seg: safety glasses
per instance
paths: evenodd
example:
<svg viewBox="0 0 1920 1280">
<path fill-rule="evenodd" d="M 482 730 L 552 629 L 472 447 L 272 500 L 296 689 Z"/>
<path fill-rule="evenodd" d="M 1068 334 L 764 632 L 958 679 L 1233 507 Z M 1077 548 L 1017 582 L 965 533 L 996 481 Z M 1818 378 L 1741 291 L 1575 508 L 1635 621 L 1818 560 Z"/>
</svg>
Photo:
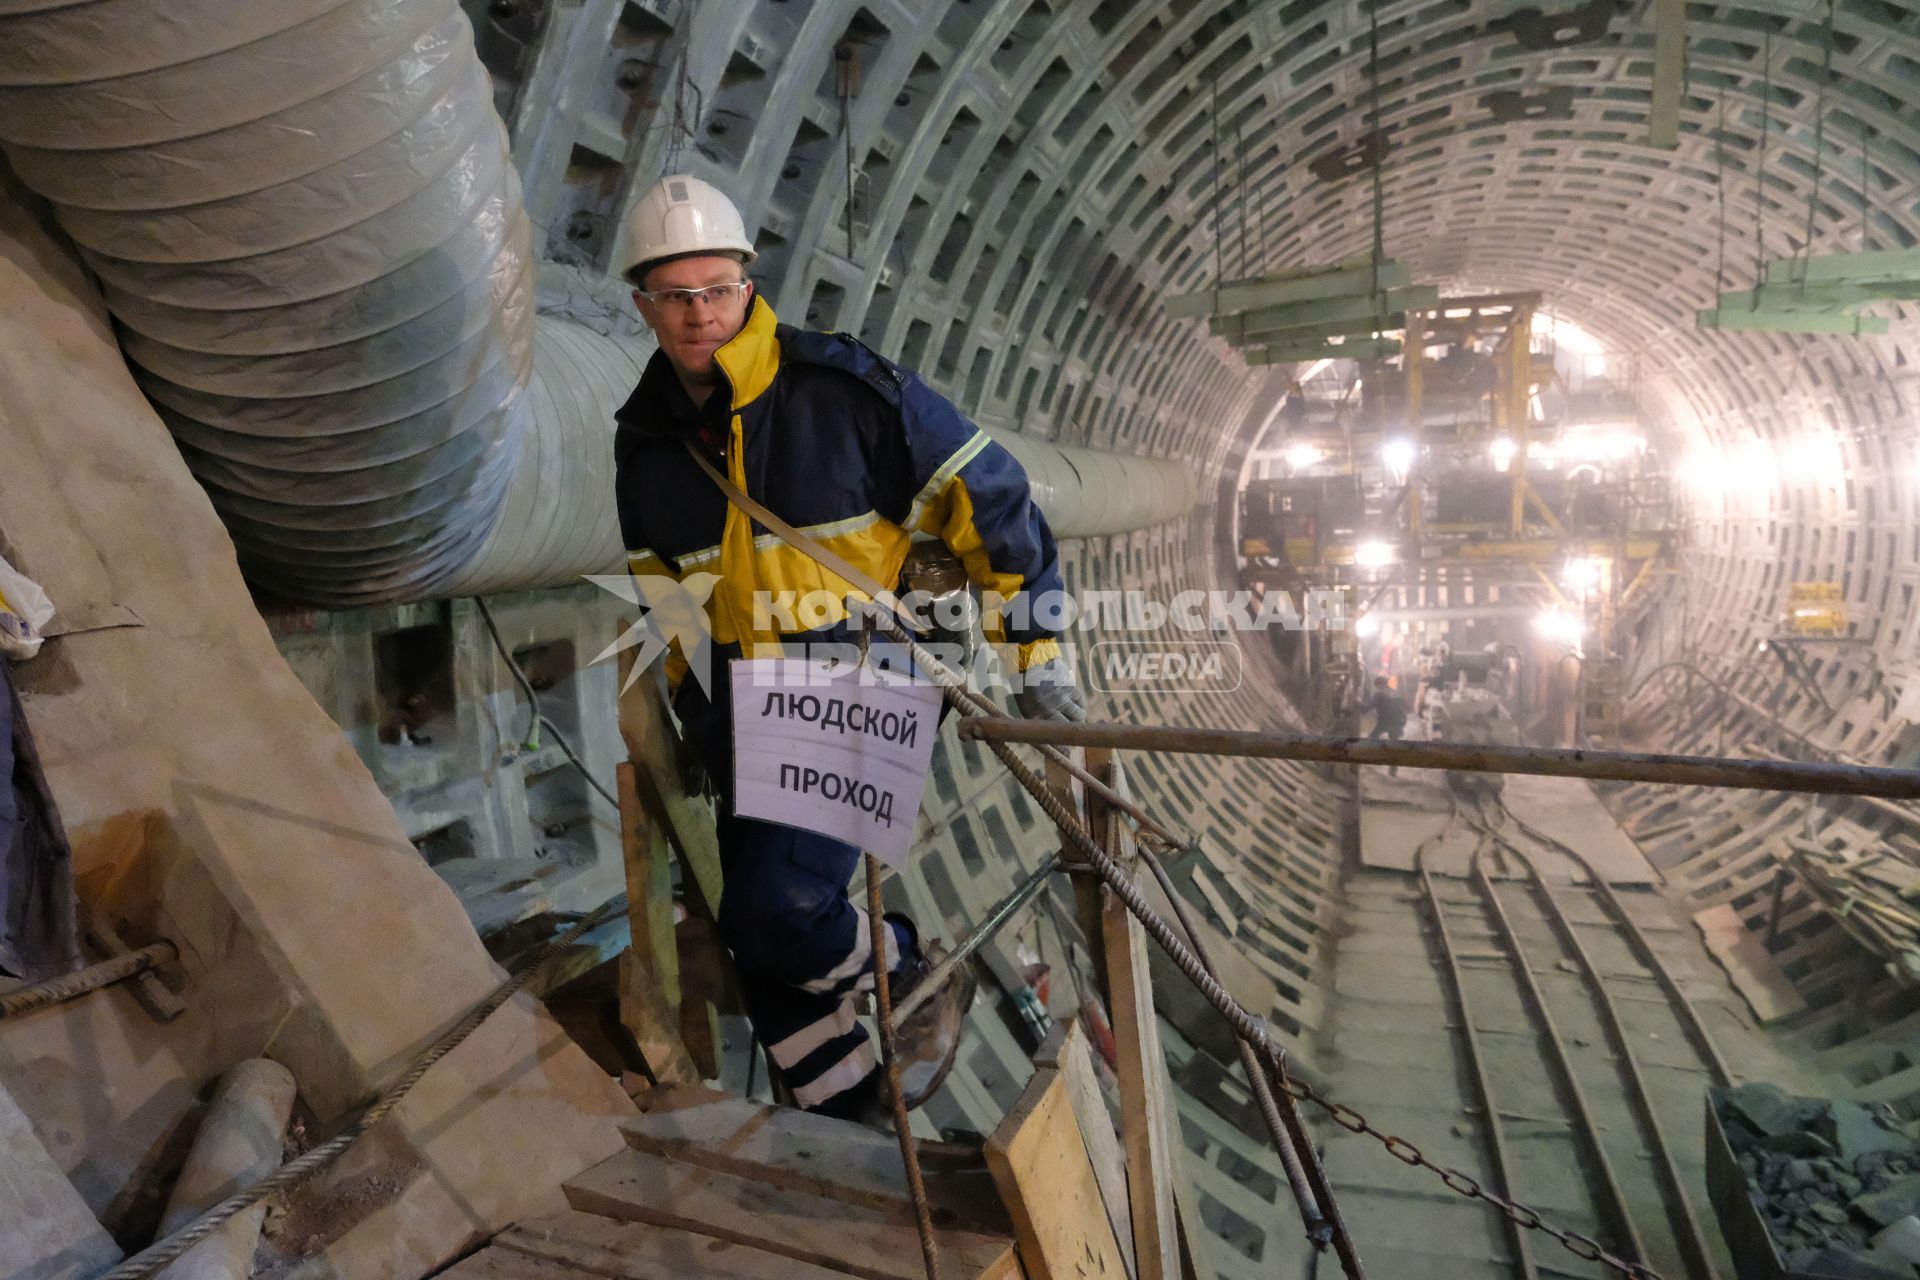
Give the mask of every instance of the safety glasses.
<svg viewBox="0 0 1920 1280">
<path fill-rule="evenodd" d="M 710 305 L 717 307 L 731 304 L 743 297 L 750 284 L 745 281 L 718 284 L 696 289 L 634 290 L 637 296 L 660 308 L 676 311 L 690 310 L 698 300 L 704 300 Z"/>
</svg>

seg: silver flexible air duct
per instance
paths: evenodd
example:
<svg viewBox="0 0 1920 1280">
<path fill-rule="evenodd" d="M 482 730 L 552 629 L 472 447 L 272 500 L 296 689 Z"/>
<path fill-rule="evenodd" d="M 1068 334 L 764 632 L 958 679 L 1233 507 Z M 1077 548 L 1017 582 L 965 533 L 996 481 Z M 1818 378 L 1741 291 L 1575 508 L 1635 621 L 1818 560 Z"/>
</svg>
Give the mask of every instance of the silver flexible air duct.
<svg viewBox="0 0 1920 1280">
<path fill-rule="evenodd" d="M 338 604 L 439 594 L 491 534 L 523 445 L 534 334 L 530 235 L 488 79 L 473 50 L 471 28 L 454 0 L 98 0 L 77 4 L 0 0 L 0 138 L 21 178 L 45 196 L 101 281 L 137 375 L 232 531 L 242 563 L 253 581 L 306 602 Z"/>
<path fill-rule="evenodd" d="M 23 181 L 45 197 L 99 279 L 132 366 L 233 534 L 241 563 L 255 584 L 309 604 L 346 605 L 555 585 L 622 563 L 612 504 L 611 415 L 638 376 L 637 350 L 559 319 L 542 324 L 536 360 L 531 238 L 488 79 L 456 0 L 0 0 L 0 144 Z M 1036 494 L 1063 537 L 1125 531 L 1182 515 L 1193 504 L 1193 478 L 1180 466 L 1011 437 L 1005 441 L 1033 474 Z"/>
</svg>

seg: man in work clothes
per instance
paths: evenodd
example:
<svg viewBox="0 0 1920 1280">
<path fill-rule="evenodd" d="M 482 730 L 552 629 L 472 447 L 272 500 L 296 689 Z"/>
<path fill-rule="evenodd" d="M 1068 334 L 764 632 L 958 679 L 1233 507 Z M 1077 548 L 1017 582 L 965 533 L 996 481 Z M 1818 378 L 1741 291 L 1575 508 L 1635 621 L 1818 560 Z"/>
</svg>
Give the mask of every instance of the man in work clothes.
<svg viewBox="0 0 1920 1280">
<path fill-rule="evenodd" d="M 719 928 L 739 967 L 750 1017 L 799 1105 L 856 1119 L 877 1112 L 882 1092 L 874 1048 L 855 1015 L 854 996 L 872 985 L 869 923 L 847 892 L 860 850 L 811 832 L 740 817 L 733 813 L 729 658 L 779 656 L 783 640 L 847 643 L 854 636 L 842 601 L 855 589 L 734 507 L 686 451 L 689 440 L 749 496 L 884 586 L 896 584 L 914 531 L 935 535 L 960 558 L 973 582 L 1005 599 L 1060 591 L 1055 543 L 1016 460 L 922 381 L 844 334 L 808 333 L 781 324 L 744 274 L 755 255 L 739 213 L 723 194 L 696 178 L 669 175 L 648 191 L 629 216 L 622 272 L 660 346 L 616 420 L 616 496 L 630 568 L 635 575 L 718 574 L 707 608 L 715 660 L 712 680 L 687 679 L 683 655 L 669 659 L 668 680 L 684 734 L 720 790 L 718 824 L 724 879 Z M 912 1106 L 931 1095 L 952 1065 L 971 982 L 955 982 L 902 1027 L 903 1092 Z M 1083 702 L 1054 634 L 1027 622 L 988 636 L 1017 645 L 1022 714 L 1083 720 Z M 886 961 L 903 994 L 926 972 L 930 950 L 907 917 L 889 913 Z M 754 597 L 823 591 L 836 603 L 827 625 L 800 631 L 790 612 L 754 607 Z"/>
<path fill-rule="evenodd" d="M 1408 719 L 1408 710 L 1405 702 L 1391 687 L 1387 676 L 1375 677 L 1373 695 L 1367 705 L 1374 715 L 1374 726 L 1368 738 L 1398 740 L 1403 737 Z M 1390 776 L 1397 775 L 1397 766 L 1391 766 L 1388 771 Z"/>
</svg>

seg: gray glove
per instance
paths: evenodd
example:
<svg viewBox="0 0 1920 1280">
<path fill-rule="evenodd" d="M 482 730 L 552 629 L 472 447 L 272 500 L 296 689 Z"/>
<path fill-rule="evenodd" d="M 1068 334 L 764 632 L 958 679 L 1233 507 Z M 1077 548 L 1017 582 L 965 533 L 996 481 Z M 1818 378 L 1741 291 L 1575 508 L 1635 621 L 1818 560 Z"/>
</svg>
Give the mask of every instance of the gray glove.
<svg viewBox="0 0 1920 1280">
<path fill-rule="evenodd" d="M 1087 720 L 1083 694 L 1075 682 L 1072 668 L 1064 658 L 1052 658 L 1022 673 L 1022 686 L 1015 696 L 1016 704 L 1023 718 L 1031 720 L 1047 720 L 1078 723 Z"/>
</svg>

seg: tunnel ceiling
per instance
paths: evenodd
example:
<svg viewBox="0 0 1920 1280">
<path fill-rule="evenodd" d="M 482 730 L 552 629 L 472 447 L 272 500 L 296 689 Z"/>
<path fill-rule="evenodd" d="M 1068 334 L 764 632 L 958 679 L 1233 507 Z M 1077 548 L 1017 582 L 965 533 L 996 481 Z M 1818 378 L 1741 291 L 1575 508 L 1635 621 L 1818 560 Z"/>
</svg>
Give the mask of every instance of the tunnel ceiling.
<svg viewBox="0 0 1920 1280">
<path fill-rule="evenodd" d="M 926 368 L 985 418 L 1095 444 L 1185 456 L 1211 468 L 1274 381 L 1206 338 L 1199 322 L 1165 320 L 1158 300 L 1212 283 L 1218 263 L 1228 279 L 1344 257 L 1370 245 L 1370 172 L 1318 177 L 1314 165 L 1365 145 L 1371 126 L 1370 9 L 1355 4 L 960 1 L 946 5 L 787 3 L 744 6 L 630 5 L 615 34 L 635 44 L 627 115 L 655 133 L 629 172 L 645 179 L 669 160 L 730 180 L 771 243 L 762 266 L 782 310 L 850 329 Z M 1694 333 L 1692 311 L 1713 302 L 1724 199 L 1726 288 L 1752 282 L 1757 209 L 1767 257 L 1792 253 L 1805 243 L 1817 117 L 1824 114 L 1814 252 L 1859 248 L 1863 140 L 1871 162 L 1867 244 L 1899 249 L 1916 238 L 1910 186 L 1920 158 L 1909 97 L 1920 73 L 1912 9 L 1859 0 L 1835 8 L 1831 79 L 1821 106 L 1826 6 L 1687 5 L 1687 82 L 1675 150 L 1646 146 L 1653 48 L 1652 5 L 1594 3 L 1537 9 L 1446 0 L 1378 8 L 1379 115 L 1388 144 L 1383 181 L 1386 249 L 1423 279 L 1458 288 L 1529 288 L 1619 352 L 1630 353 L 1676 427 L 1712 439 L 1803 430 L 1811 412 L 1853 442 L 1889 416 L 1903 340 L 1778 338 Z M 618 198 L 591 210 L 579 178 L 543 210 L 558 252 L 605 260 Z M 834 45 L 856 49 L 851 145 L 843 148 Z M 855 171 L 854 252 L 848 261 L 844 223 L 847 168 Z M 484 51 L 502 19 L 476 13 Z"/>
</svg>

